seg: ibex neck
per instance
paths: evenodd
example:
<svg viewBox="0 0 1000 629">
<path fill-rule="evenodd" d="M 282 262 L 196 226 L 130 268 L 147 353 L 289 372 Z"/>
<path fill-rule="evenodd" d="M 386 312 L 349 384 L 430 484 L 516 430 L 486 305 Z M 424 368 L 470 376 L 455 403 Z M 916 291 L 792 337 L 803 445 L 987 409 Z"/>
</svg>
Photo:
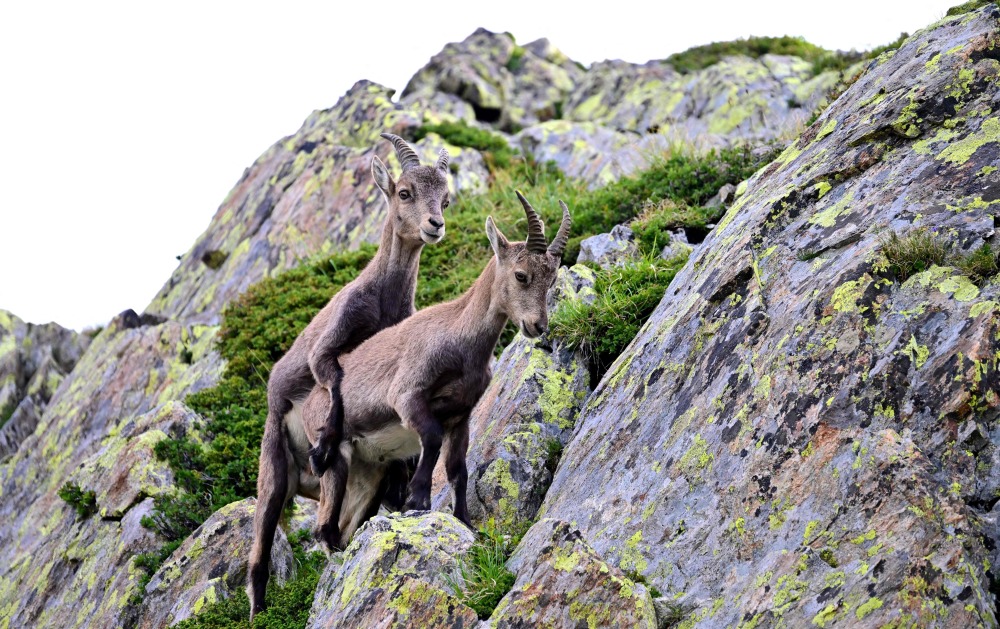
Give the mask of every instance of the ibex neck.
<svg viewBox="0 0 1000 629">
<path fill-rule="evenodd" d="M 423 245 L 422 241 L 417 243 L 405 239 L 396 234 L 394 217 L 390 214 L 385 221 L 382 232 L 380 246 L 371 263 L 372 267 L 385 278 L 391 276 L 404 283 L 415 284 L 419 266 L 419 260 Z"/>
<path fill-rule="evenodd" d="M 470 344 L 474 352 L 482 353 L 487 361 L 491 355 L 508 319 L 506 313 L 500 311 L 494 299 L 493 288 L 496 272 L 496 258 L 493 257 L 473 285 L 456 303 L 461 309 L 457 322 L 459 335 Z"/>
</svg>

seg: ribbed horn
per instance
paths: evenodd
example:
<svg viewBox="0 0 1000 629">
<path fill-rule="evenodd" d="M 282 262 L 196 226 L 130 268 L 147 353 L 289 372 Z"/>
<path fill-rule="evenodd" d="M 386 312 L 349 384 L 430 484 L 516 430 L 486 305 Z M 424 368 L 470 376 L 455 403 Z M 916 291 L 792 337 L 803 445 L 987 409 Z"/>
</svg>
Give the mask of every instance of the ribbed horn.
<svg viewBox="0 0 1000 629">
<path fill-rule="evenodd" d="M 448 172 L 450 157 L 446 149 L 442 148 L 439 153 L 439 157 L 436 165 L 437 169 L 441 170 L 446 173 Z"/>
<path fill-rule="evenodd" d="M 404 172 L 420 165 L 419 159 L 416 153 L 413 149 L 407 142 L 397 135 L 382 132 L 381 137 L 391 142 L 395 149 L 397 157 Z"/>
<path fill-rule="evenodd" d="M 560 200 L 559 203 L 563 213 L 561 224 L 554 239 L 548 248 L 548 253 L 559 259 L 561 259 L 569 238 L 572 221 L 568 208 L 564 202 Z"/>
<path fill-rule="evenodd" d="M 524 209 L 528 220 L 528 235 L 526 241 L 526 250 L 536 253 L 545 253 L 547 250 L 547 241 L 544 234 L 544 225 L 538 215 L 519 190 L 515 190 L 516 194 Z"/>
</svg>

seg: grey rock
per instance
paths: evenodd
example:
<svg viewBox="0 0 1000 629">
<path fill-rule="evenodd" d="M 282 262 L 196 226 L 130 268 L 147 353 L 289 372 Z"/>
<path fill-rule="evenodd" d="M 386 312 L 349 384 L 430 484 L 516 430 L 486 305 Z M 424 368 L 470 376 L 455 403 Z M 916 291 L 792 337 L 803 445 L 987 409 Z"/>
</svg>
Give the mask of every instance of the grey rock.
<svg viewBox="0 0 1000 629">
<path fill-rule="evenodd" d="M 959 252 L 968 252 L 993 230 L 992 191 L 999 190 L 997 119 L 993 105 L 1000 63 L 987 53 L 1000 42 L 1000 9 L 992 4 L 917 32 L 896 53 L 883 55 L 775 161 L 752 177 L 727 214 L 683 269 L 645 327 L 600 383 L 581 414 L 540 513 L 574 523 L 599 554 L 628 572 L 640 573 L 668 598 L 683 593 L 703 603 L 687 620 L 695 627 L 753 625 L 881 627 L 891 623 L 921 626 L 996 626 L 992 552 L 979 527 L 996 497 L 990 497 L 1000 393 L 1000 374 L 995 357 L 1000 326 L 1000 283 L 974 286 L 954 267 L 933 267 L 901 283 L 872 268 L 889 228 L 905 235 L 920 227 L 933 229 Z"/>
<path fill-rule="evenodd" d="M 619 266 L 635 258 L 638 254 L 638 247 L 635 242 L 632 230 L 627 225 L 616 225 L 610 233 L 596 235 L 582 240 L 580 244 L 580 252 L 576 263 L 593 262 L 606 269 L 612 266 Z"/>
<path fill-rule="evenodd" d="M 530 627 L 627 627 L 654 629 L 657 625 L 653 602 L 645 586 L 635 582 L 607 563 L 589 546 L 576 529 L 565 522 L 545 518 L 529 530 L 507 563 L 507 567 L 516 574 L 516 581 L 510 592 L 501 600 L 485 626 L 501 628 Z"/>
<path fill-rule="evenodd" d="M 311 629 L 341 627 L 437 627 L 462 628 L 474 627 L 479 623 L 476 613 L 457 599 L 452 586 L 458 580 L 458 561 L 473 544 L 474 534 L 453 516 L 438 512 L 412 512 L 406 515 L 375 516 L 360 528 L 343 554 L 343 564 L 331 562 L 321 576 L 307 626 Z"/>
</svg>

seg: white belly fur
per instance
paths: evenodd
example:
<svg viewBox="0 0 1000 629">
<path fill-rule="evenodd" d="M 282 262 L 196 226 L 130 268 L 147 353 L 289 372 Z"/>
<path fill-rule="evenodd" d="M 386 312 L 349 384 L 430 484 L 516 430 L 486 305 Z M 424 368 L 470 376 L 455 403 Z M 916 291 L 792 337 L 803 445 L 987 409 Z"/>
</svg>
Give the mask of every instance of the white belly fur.
<svg viewBox="0 0 1000 629">
<path fill-rule="evenodd" d="M 378 463 L 404 459 L 419 455 L 421 451 L 421 447 L 418 434 L 414 431 L 405 427 L 401 424 L 392 424 L 376 432 L 353 440 L 355 454 L 370 462 Z"/>
<path fill-rule="evenodd" d="M 319 479 L 309 472 L 308 457 L 308 452 L 311 446 L 305 432 L 302 414 L 302 404 L 293 402 L 293 408 L 284 416 L 284 422 L 288 439 L 288 447 L 299 471 L 298 478 L 298 493 L 317 500 L 319 496 Z"/>
</svg>

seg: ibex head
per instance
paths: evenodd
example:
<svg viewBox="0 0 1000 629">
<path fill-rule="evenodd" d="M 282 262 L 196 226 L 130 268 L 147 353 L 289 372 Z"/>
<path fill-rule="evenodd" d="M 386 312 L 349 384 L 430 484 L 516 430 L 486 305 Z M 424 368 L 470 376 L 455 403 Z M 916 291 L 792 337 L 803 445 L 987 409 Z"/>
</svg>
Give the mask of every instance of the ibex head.
<svg viewBox="0 0 1000 629">
<path fill-rule="evenodd" d="M 445 225 L 443 211 L 449 204 L 449 193 L 447 183 L 449 156 L 445 149 L 441 150 L 435 166 L 422 166 L 414 150 L 405 140 L 393 134 L 383 133 L 382 137 L 392 142 L 402 169 L 399 179 L 394 181 L 383 163 L 377 156 L 373 156 L 372 173 L 376 184 L 385 197 L 390 209 L 390 216 L 394 217 L 396 234 L 411 240 L 419 240 L 431 244 L 439 242 L 445 236 Z"/>
<path fill-rule="evenodd" d="M 503 313 L 517 324 L 522 334 L 529 338 L 536 338 L 547 330 L 546 293 L 555 281 L 562 254 L 568 241 L 571 223 L 570 213 L 564 202 L 559 202 L 563 215 L 561 225 L 552 243 L 548 244 L 544 234 L 544 226 L 540 218 L 520 191 L 515 191 L 528 218 L 528 236 L 525 242 L 510 242 L 496 227 L 491 216 L 486 221 L 486 232 L 496 256 L 496 270 L 493 288 L 493 298 Z"/>
</svg>

